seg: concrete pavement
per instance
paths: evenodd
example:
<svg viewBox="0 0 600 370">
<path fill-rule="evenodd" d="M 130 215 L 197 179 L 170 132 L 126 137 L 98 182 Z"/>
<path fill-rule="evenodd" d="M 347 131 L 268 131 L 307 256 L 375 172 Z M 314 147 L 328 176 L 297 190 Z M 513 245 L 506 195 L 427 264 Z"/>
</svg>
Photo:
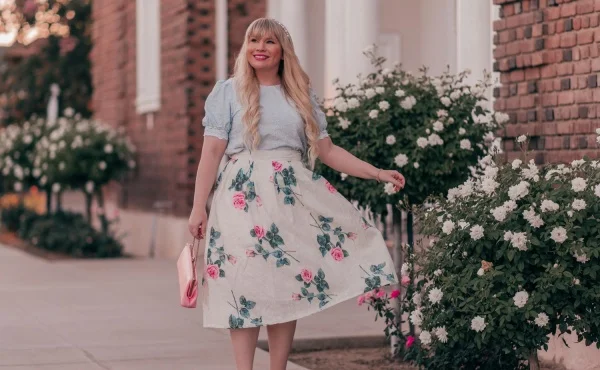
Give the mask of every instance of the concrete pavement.
<svg viewBox="0 0 600 370">
<path fill-rule="evenodd" d="M 202 328 L 201 308 L 186 309 L 179 307 L 175 261 L 139 259 L 47 261 L 14 249 L 0 245 L 0 369 L 31 370 L 94 370 L 104 369 L 125 370 L 157 370 L 161 369 L 194 370 L 228 370 L 235 369 L 227 331 Z M 299 321 L 296 338 L 300 340 L 359 335 L 366 336 L 382 334 L 382 322 L 373 323 L 374 313 L 356 305 L 355 301 L 351 300 Z M 268 370 L 268 353 L 257 349 L 255 369 Z M 303 370 L 299 365 L 289 364 L 288 370 Z M 266 339 L 266 330 L 262 329 L 261 338 Z"/>
</svg>

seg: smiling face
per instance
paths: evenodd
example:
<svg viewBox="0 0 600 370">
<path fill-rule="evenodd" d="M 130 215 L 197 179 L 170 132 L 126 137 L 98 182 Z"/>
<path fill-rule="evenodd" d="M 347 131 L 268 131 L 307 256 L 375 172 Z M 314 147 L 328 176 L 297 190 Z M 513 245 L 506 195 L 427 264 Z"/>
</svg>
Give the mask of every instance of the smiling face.
<svg viewBox="0 0 600 370">
<path fill-rule="evenodd" d="M 282 59 L 282 48 L 276 37 L 273 35 L 266 34 L 264 35 L 251 35 L 247 41 L 247 59 L 249 63 L 256 71 L 260 71 L 262 72 L 271 70 L 278 71 L 280 63 Z"/>
</svg>

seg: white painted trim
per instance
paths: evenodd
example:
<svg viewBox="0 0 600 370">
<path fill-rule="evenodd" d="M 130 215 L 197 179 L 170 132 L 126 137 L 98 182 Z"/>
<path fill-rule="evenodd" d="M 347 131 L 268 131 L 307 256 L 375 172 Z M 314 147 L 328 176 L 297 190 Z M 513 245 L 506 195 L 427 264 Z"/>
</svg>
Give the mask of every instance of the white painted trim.
<svg viewBox="0 0 600 370">
<path fill-rule="evenodd" d="M 160 18 L 160 0 L 136 0 L 136 110 L 138 114 L 142 114 L 160 110 L 161 96 L 161 60 L 161 41 Z"/>
<path fill-rule="evenodd" d="M 216 80 L 223 80 L 228 78 L 228 61 L 227 57 L 229 44 L 228 41 L 228 17 L 227 0 L 215 0 L 215 8 L 216 46 L 215 55 L 216 73 Z"/>
<path fill-rule="evenodd" d="M 461 39 L 461 23 L 462 19 L 461 15 L 462 5 L 462 0 L 455 0 L 455 24 L 456 46 L 456 72 L 460 72 L 462 69 L 461 46 L 462 46 Z"/>
</svg>

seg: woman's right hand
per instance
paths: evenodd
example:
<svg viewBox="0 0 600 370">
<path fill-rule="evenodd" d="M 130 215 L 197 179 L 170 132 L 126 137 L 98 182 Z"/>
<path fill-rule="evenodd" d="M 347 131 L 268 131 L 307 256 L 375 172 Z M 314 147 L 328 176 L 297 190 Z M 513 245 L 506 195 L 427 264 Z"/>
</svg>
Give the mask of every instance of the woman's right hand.
<svg viewBox="0 0 600 370">
<path fill-rule="evenodd" d="M 188 222 L 188 228 L 192 236 L 198 239 L 204 239 L 206 232 L 207 216 L 206 207 L 194 206 L 191 212 Z"/>
</svg>

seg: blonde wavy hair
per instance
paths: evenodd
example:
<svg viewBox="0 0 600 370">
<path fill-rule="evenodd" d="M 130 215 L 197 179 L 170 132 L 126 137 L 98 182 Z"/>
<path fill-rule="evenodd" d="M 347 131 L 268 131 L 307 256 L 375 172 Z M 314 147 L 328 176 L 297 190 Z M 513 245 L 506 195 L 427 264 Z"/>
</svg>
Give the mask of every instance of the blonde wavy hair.
<svg viewBox="0 0 600 370">
<path fill-rule="evenodd" d="M 251 23 L 246 31 L 244 42 L 235 63 L 233 77 L 238 98 L 243 110 L 242 122 L 244 126 L 244 140 L 249 148 L 256 149 L 260 143 L 261 138 L 258 129 L 260 118 L 260 84 L 253 67 L 249 63 L 247 56 L 247 49 L 248 41 L 254 37 L 261 38 L 267 36 L 276 38 L 282 49 L 282 58 L 278 71 L 281 81 L 282 90 L 287 98 L 293 102 L 303 120 L 308 144 L 308 164 L 313 170 L 318 153 L 317 144 L 320 131 L 318 124 L 315 118 L 310 95 L 310 79 L 300 65 L 298 58 L 295 53 L 293 44 L 288 32 L 278 21 L 266 18 L 259 18 Z"/>
</svg>

